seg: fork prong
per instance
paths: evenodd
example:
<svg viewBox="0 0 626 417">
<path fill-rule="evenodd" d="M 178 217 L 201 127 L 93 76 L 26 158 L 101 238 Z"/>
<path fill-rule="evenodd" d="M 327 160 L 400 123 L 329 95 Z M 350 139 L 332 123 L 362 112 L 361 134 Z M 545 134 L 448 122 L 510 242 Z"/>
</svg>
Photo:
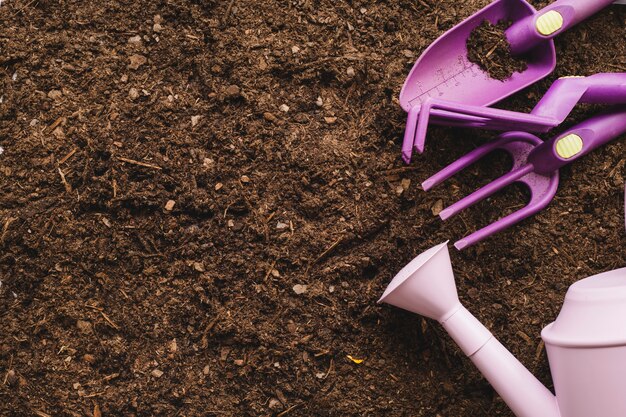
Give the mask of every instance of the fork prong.
<svg viewBox="0 0 626 417">
<path fill-rule="evenodd" d="M 507 137 L 500 137 L 500 138 L 482 145 L 471 151 L 444 168 L 429 178 L 422 183 L 422 188 L 426 191 L 446 180 L 462 170 L 476 162 L 483 157 L 496 149 L 501 148 L 507 143 L 511 141 L 511 138 Z"/>
<path fill-rule="evenodd" d="M 494 222 L 483 228 L 478 230 L 456 242 L 454 246 L 459 250 L 475 244 L 494 234 L 511 226 L 537 213 L 545 208 L 553 198 L 557 191 L 559 180 L 558 170 L 549 177 L 540 176 L 539 174 L 531 174 L 519 180 L 526 184 L 531 191 L 532 196 L 530 202 L 524 207 Z"/>
<path fill-rule="evenodd" d="M 443 221 L 455 215 L 461 211 L 469 207 L 493 194 L 499 190 L 519 179 L 533 170 L 533 164 L 526 164 L 521 167 L 511 171 L 486 185 L 441 211 L 439 215 Z"/>
<path fill-rule="evenodd" d="M 511 226 L 533 215 L 542 210 L 543 207 L 537 205 L 529 204 L 528 205 L 492 223 L 487 226 L 476 231 L 454 243 L 454 246 L 459 250 L 475 244 L 494 234 Z"/>
</svg>

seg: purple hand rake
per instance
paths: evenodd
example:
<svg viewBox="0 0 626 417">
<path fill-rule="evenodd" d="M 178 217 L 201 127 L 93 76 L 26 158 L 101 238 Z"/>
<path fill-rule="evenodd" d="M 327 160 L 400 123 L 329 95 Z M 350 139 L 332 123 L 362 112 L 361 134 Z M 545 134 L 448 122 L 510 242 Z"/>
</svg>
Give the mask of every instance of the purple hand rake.
<svg viewBox="0 0 626 417">
<path fill-rule="evenodd" d="M 578 103 L 599 104 L 626 104 L 626 73 L 601 73 L 586 77 L 564 77 L 555 81 L 532 111 L 528 114 L 434 98 L 427 99 L 419 106 L 412 107 L 409 111 L 402 149 L 402 156 L 405 162 L 409 163 L 414 148 L 419 154 L 423 152 L 428 124 L 477 128 L 502 131 L 511 130 L 522 130 L 532 132 L 546 132 L 563 122 Z"/>
</svg>

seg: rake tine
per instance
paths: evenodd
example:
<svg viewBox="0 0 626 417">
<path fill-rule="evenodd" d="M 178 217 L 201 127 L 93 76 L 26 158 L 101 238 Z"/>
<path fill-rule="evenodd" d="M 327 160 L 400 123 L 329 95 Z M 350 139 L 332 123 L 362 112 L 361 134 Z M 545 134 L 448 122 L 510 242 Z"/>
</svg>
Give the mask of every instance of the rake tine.
<svg viewBox="0 0 626 417">
<path fill-rule="evenodd" d="M 502 176 L 486 185 L 441 211 L 439 215 L 442 220 L 445 220 L 457 214 L 461 211 L 488 197 L 508 185 L 514 182 L 530 172 L 534 169 L 532 164 L 527 164 Z"/>
<path fill-rule="evenodd" d="M 403 158 L 406 163 L 410 162 L 413 148 L 419 153 L 423 153 L 428 124 L 431 116 L 438 119 L 442 119 L 444 123 L 434 123 L 441 124 L 448 124 L 451 119 L 454 124 L 461 122 L 458 126 L 463 126 L 473 123 L 479 123 L 477 126 L 481 126 L 483 121 L 488 123 L 489 119 L 475 115 L 460 113 L 455 111 L 454 108 L 446 109 L 437 109 L 432 107 L 433 100 L 428 100 L 420 106 L 414 106 L 409 110 L 403 142 L 402 151 Z"/>
<path fill-rule="evenodd" d="M 559 124 L 559 120 L 551 117 L 534 114 L 523 113 L 495 108 L 489 107 L 469 105 L 445 100 L 435 99 L 431 99 L 426 101 L 422 107 L 426 107 L 431 112 L 434 110 L 442 110 L 451 112 L 454 119 L 459 114 L 474 116 L 500 121 L 512 123 L 516 126 L 519 124 L 528 125 L 548 126 L 553 127 Z"/>
<path fill-rule="evenodd" d="M 434 120 L 439 120 L 447 122 L 461 121 L 474 122 L 487 121 L 491 120 L 490 118 L 462 113 L 447 110 L 436 108 L 432 108 L 429 114 L 430 118 Z"/>
<path fill-rule="evenodd" d="M 416 130 L 417 126 L 417 122 L 420 111 L 420 107 L 414 106 L 409 110 L 406 124 L 402 147 L 402 158 L 405 163 L 409 164 L 411 160 L 412 151 L 414 147 Z"/>
<path fill-rule="evenodd" d="M 486 120 L 466 121 L 453 121 L 445 119 L 431 118 L 431 123 L 437 125 L 467 128 L 479 128 L 487 130 L 491 130 L 504 131 L 509 130 L 513 127 L 510 123 L 504 122 Z M 547 131 L 545 127 L 537 125 L 532 126 L 524 125 L 525 131 L 532 132 L 542 132 Z M 521 125 L 517 124 L 514 128 L 518 128 Z"/>
<path fill-rule="evenodd" d="M 559 121 L 551 117 L 516 112 L 488 107 L 467 105 L 460 103 L 430 98 L 419 106 L 415 106 L 409 109 L 402 148 L 402 156 L 405 163 L 410 163 L 412 153 L 414 149 L 419 153 L 423 153 L 428 125 L 431 120 L 433 124 L 452 126 L 482 128 L 490 130 L 509 130 L 513 128 L 533 132 L 545 132 L 558 125 Z"/>
<path fill-rule="evenodd" d="M 486 122 L 482 128 L 489 130 L 499 130 L 501 131 L 514 129 L 518 130 L 522 130 L 528 132 L 547 132 L 557 125 L 544 123 L 539 121 L 535 123 L 529 122 L 512 122 L 501 120 L 495 119 Z"/>
<path fill-rule="evenodd" d="M 558 125 L 559 121 L 554 118 L 532 114 L 521 113 L 488 107 L 467 105 L 460 103 L 430 98 L 419 106 L 415 106 L 409 110 L 402 149 L 403 158 L 406 163 L 410 162 L 413 148 L 419 153 L 423 153 L 428 125 L 431 118 L 434 124 L 464 127 L 476 127 L 494 130 L 502 130 L 519 129 L 536 132 L 545 132 Z"/>
<path fill-rule="evenodd" d="M 547 132 L 553 128 L 555 124 L 538 120 L 534 122 L 528 121 L 514 122 L 495 118 L 481 117 L 450 113 L 446 114 L 439 113 L 435 114 L 433 109 L 429 122 L 436 125 L 449 126 L 456 126 L 469 128 L 472 127 L 478 127 L 490 130 L 499 130 L 504 131 L 513 129 L 531 132 Z"/>
</svg>

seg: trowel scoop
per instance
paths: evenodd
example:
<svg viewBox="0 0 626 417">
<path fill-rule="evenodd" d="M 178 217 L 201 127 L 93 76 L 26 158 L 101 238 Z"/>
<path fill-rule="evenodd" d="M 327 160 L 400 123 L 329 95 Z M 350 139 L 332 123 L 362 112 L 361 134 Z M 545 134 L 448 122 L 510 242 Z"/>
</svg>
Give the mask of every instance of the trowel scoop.
<svg viewBox="0 0 626 417">
<path fill-rule="evenodd" d="M 405 82 L 400 94 L 399 100 L 403 109 L 409 113 L 409 119 L 419 113 L 420 105 L 429 98 L 435 98 L 454 101 L 470 105 L 488 106 L 543 78 L 552 72 L 556 64 L 556 54 L 552 38 L 557 35 L 614 2 L 614 0 L 559 0 L 537 12 L 526 0 L 496 0 L 448 31 L 427 48 L 414 65 Z M 514 22 L 505 32 L 512 54 L 524 54 L 527 65 L 526 71 L 513 73 L 510 78 L 503 81 L 492 78 L 476 64 L 468 62 L 466 42 L 472 31 L 486 20 L 493 24 L 503 21 Z M 434 118 L 442 110 L 432 112 Z M 416 149 L 421 153 L 424 149 Z"/>
</svg>

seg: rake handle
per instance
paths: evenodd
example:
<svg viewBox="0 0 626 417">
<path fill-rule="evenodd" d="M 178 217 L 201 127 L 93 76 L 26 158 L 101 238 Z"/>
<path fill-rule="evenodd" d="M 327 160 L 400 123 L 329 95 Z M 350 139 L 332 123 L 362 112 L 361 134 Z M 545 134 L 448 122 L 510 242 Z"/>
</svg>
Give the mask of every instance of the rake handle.
<svg viewBox="0 0 626 417">
<path fill-rule="evenodd" d="M 551 86 L 533 109 L 531 114 L 539 116 L 553 117 L 560 123 L 569 115 L 577 103 L 602 104 L 626 104 L 626 71 L 617 73 L 599 73 L 584 77 L 572 76 L 558 78 Z"/>
<path fill-rule="evenodd" d="M 619 107 L 591 118 L 581 123 L 564 133 L 536 147 L 528 156 L 528 162 L 532 164 L 536 173 L 544 175 L 548 175 L 562 167 L 574 161 L 623 134 L 626 133 L 626 106 Z"/>
<path fill-rule="evenodd" d="M 528 51 L 540 43 L 550 39 L 591 16 L 614 2 L 614 0 L 558 0 L 534 14 L 515 22 L 506 32 L 506 36 L 509 43 L 512 54 L 518 55 Z"/>
<path fill-rule="evenodd" d="M 581 98 L 581 102 L 592 104 L 626 104 L 626 72 L 620 72 L 618 73 L 599 73 L 584 78 L 585 83 L 587 88 L 584 94 Z"/>
</svg>

